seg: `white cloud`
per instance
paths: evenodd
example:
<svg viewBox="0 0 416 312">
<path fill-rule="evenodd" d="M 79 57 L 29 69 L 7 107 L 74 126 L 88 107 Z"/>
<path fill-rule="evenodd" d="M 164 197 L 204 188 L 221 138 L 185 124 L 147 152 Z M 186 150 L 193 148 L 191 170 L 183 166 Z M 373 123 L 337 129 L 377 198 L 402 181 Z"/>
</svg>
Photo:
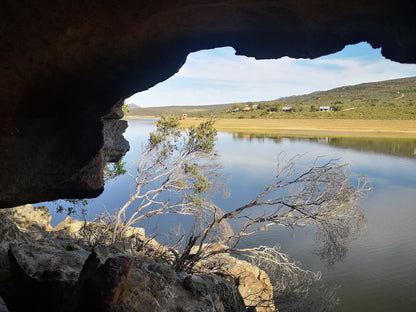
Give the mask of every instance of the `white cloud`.
<svg viewBox="0 0 416 312">
<path fill-rule="evenodd" d="M 321 90 L 326 90 L 340 86 L 412 76 L 416 75 L 416 65 L 400 64 L 384 59 L 381 55 L 379 50 L 373 50 L 368 44 L 362 43 L 357 45 L 348 47 L 338 53 L 313 60 L 299 59 L 293 59 L 286 57 L 275 60 L 257 60 L 247 57 L 234 55 L 234 50 L 229 47 L 202 51 L 190 54 L 185 64 L 176 75 L 147 91 L 135 95 L 128 100 L 129 103 L 134 103 L 140 106 L 191 105 L 217 104 L 244 101 L 269 100 L 281 97 L 308 93 Z"/>
</svg>

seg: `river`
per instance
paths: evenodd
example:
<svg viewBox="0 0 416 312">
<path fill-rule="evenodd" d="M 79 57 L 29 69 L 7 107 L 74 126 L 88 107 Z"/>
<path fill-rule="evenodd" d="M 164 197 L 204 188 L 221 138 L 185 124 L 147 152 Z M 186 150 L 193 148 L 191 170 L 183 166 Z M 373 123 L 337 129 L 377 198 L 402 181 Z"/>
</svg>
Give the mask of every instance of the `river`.
<svg viewBox="0 0 416 312">
<path fill-rule="evenodd" d="M 259 244 L 281 244 L 281 250 L 301 262 L 303 267 L 309 270 L 322 272 L 322 291 L 310 292 L 316 301 L 323 300 L 337 300 L 339 304 L 329 310 L 362 312 L 369 311 L 415 311 L 416 301 L 416 140 L 383 139 L 369 138 L 364 139 L 344 138 L 298 138 L 272 137 L 244 134 L 219 133 L 216 149 L 220 155 L 224 174 L 229 177 L 230 197 L 217 199 L 217 204 L 223 207 L 235 207 L 251 198 L 272 179 L 278 154 L 283 151 L 289 155 L 304 154 L 303 158 L 312 159 L 321 156 L 329 159 L 338 158 L 350 165 L 352 177 L 365 176 L 371 182 L 372 190 L 361 202 L 367 217 L 366 230 L 364 234 L 352 242 L 345 258 L 330 268 L 314 253 L 314 233 L 311 229 L 279 230 L 263 233 L 244 243 L 248 246 Z M 124 203 L 132 190 L 132 180 L 127 174 L 108 182 L 102 195 L 89 201 L 88 214 L 90 219 L 105 209 L 112 211 Z M 146 142 L 148 134 L 154 127 L 152 119 L 130 120 L 125 136 L 130 143 L 131 149 L 124 159 L 127 168 L 139 156 L 142 145 Z M 156 223 L 146 225 L 154 230 L 157 225 L 161 230 L 167 228 L 178 221 L 160 219 Z M 61 214 L 55 214 L 53 204 L 49 204 L 53 217 L 54 226 L 66 217 Z M 310 311 L 324 310 L 325 304 L 311 305 Z"/>
</svg>

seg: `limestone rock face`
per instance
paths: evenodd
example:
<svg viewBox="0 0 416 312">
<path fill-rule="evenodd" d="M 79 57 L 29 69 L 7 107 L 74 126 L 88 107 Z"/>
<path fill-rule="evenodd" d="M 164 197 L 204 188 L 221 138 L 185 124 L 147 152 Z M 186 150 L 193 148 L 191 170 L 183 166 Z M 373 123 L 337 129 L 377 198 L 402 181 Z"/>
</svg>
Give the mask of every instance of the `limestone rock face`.
<svg viewBox="0 0 416 312">
<path fill-rule="evenodd" d="M 0 207 L 9 207 L 27 203 L 60 198 L 80 198 L 97 196 L 103 189 L 102 170 L 107 128 L 103 120 L 120 101 L 136 92 L 145 90 L 173 75 L 183 64 L 188 53 L 202 49 L 224 46 L 233 46 L 238 54 L 263 58 L 278 58 L 284 56 L 312 58 L 338 51 L 348 44 L 367 41 L 374 47 L 382 47 L 382 55 L 399 62 L 416 62 L 416 29 L 414 25 L 415 0 L 344 1 L 310 0 L 286 1 L 220 0 L 143 1 L 129 0 L 120 1 L 90 0 L 82 1 L 46 0 L 41 2 L 3 1 L 0 5 L 0 112 Z M 114 128 L 122 132 L 123 125 L 119 125 Z"/>
</svg>

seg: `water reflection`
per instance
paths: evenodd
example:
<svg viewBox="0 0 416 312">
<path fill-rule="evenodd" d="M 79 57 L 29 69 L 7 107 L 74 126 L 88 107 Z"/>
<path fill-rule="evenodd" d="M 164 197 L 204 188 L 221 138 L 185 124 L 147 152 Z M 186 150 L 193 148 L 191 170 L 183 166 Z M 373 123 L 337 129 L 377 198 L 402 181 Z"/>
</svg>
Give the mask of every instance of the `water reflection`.
<svg viewBox="0 0 416 312">
<path fill-rule="evenodd" d="M 276 168 L 277 155 L 283 150 L 291 155 L 306 154 L 312 159 L 323 155 L 327 158 L 342 158 L 343 162 L 351 163 L 352 176 L 366 175 L 371 182 L 374 189 L 369 197 L 362 202 L 367 218 L 367 232 L 363 237 L 352 242 L 344 260 L 331 268 L 326 267 L 314 252 L 314 232 L 310 228 L 288 231 L 282 228 L 277 228 L 270 232 L 265 232 L 246 240 L 243 247 L 252 247 L 261 244 L 273 246 L 279 243 L 282 251 L 300 261 L 304 267 L 312 271 L 322 271 L 323 283 L 309 290 L 308 295 L 302 302 L 296 298 L 292 300 L 280 301 L 280 311 L 291 311 L 283 307 L 285 303 L 295 311 L 318 311 L 357 312 L 376 311 L 380 312 L 401 311 L 413 311 L 416 304 L 414 292 L 416 288 L 416 212 L 415 208 L 416 196 L 416 181 L 415 140 L 398 139 L 354 138 L 305 138 L 271 137 L 259 135 L 220 133 L 217 148 L 224 166 L 224 174 L 230 176 L 231 198 L 217 198 L 216 203 L 225 209 L 240 206 L 258 194 L 269 182 Z M 111 211 L 123 204 L 131 192 L 132 179 L 126 175 L 109 182 L 104 192 L 99 198 L 91 200 L 88 211 L 91 218 L 105 209 Z M 134 162 L 154 125 L 152 120 L 131 120 L 125 136 L 131 144 L 131 149 L 124 159 L 127 163 L 127 169 Z M 178 218 L 157 220 L 159 228 L 169 228 L 180 223 Z M 54 214 L 52 222 L 54 226 L 66 216 Z M 334 307 L 336 301 L 339 297 L 339 304 Z"/>
<path fill-rule="evenodd" d="M 360 151 L 367 151 L 382 154 L 392 155 L 411 158 L 416 158 L 416 139 L 392 138 L 366 137 L 295 137 L 278 135 L 256 134 L 243 133 L 233 133 L 233 139 L 244 139 L 249 141 L 253 141 L 255 140 L 263 142 L 265 141 L 270 142 L 280 143 L 284 138 L 293 141 L 307 141 L 334 146 L 335 147 Z"/>
</svg>

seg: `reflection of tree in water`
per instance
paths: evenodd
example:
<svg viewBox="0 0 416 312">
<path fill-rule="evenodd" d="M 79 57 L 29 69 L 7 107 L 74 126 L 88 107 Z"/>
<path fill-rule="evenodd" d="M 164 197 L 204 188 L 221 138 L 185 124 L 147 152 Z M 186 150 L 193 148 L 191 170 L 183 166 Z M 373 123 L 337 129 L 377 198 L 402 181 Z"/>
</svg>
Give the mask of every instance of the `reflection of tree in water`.
<svg viewBox="0 0 416 312">
<path fill-rule="evenodd" d="M 289 290 L 275 296 L 276 303 L 279 308 L 279 311 L 284 312 L 300 311 L 305 312 L 332 312 L 339 301 L 336 293 L 339 286 L 329 285 L 325 285 L 325 283 L 321 281 L 317 281 L 310 284 L 306 289 L 298 290 Z"/>
<path fill-rule="evenodd" d="M 259 141 L 263 142 L 267 139 L 271 142 L 280 143 L 284 137 L 285 138 L 294 141 L 310 141 L 322 144 L 326 144 L 337 147 L 361 151 L 369 151 L 384 154 L 400 156 L 412 158 L 416 158 L 416 140 L 412 139 L 392 138 L 362 137 L 299 137 L 283 135 L 254 134 L 244 133 L 233 133 L 233 139 L 246 139 L 250 141 Z"/>
<path fill-rule="evenodd" d="M 256 141 L 263 142 L 267 140 L 267 141 L 271 141 L 275 143 L 280 143 L 283 137 L 281 136 L 272 136 L 263 134 L 243 133 L 239 132 L 237 133 L 232 133 L 234 139 L 244 139 L 250 141 Z"/>
<path fill-rule="evenodd" d="M 329 285 L 322 280 L 320 272 L 313 272 L 308 270 L 302 269 L 300 264 L 292 260 L 288 260 L 287 262 L 293 261 L 296 265 L 296 269 L 289 274 L 281 270 L 279 266 L 271 266 L 266 263 L 259 261 L 253 261 L 256 265 L 265 270 L 268 274 L 274 287 L 273 291 L 274 295 L 275 305 L 282 312 L 302 311 L 313 312 L 326 312 L 333 311 L 335 307 L 339 302 L 337 295 L 338 285 Z M 348 249 L 348 243 L 362 233 L 365 227 L 366 220 L 364 214 L 345 219 L 345 213 L 343 217 L 345 221 L 343 224 L 337 223 L 336 225 L 329 221 L 323 226 L 318 227 L 315 238 L 317 245 L 315 252 L 328 267 L 332 267 L 338 262 L 343 260 L 347 253 Z"/>
<path fill-rule="evenodd" d="M 416 158 L 416 140 L 412 139 L 378 138 L 362 138 L 344 137 L 339 138 L 329 138 L 328 143 L 330 145 L 338 147 L 346 148 L 363 151 L 370 151 L 379 153 L 399 156 L 403 156 L 411 158 Z"/>
</svg>

